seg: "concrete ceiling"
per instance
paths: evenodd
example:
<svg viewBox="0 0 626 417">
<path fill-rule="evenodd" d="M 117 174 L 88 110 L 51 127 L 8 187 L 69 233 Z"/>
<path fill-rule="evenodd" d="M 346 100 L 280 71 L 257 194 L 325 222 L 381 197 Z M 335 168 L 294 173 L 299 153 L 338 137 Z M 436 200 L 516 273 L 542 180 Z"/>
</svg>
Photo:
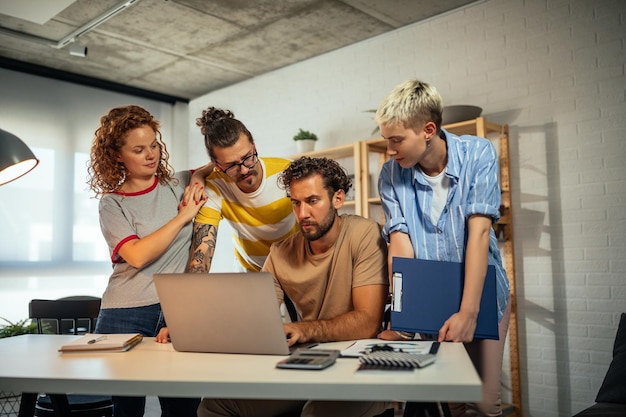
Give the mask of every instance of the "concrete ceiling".
<svg viewBox="0 0 626 417">
<path fill-rule="evenodd" d="M 262 74 L 363 40 L 471 3 L 477 0 L 125 0 L 0 0 L 0 67 L 56 76 L 62 74 L 70 79 L 76 74 L 79 82 L 100 81 L 185 101 Z M 83 35 L 81 30 L 102 16 L 107 16 L 102 23 L 87 28 Z M 70 50 L 81 51 L 88 47 L 86 57 L 71 55 Z M 123 9 L 115 14 L 115 8 Z"/>
</svg>

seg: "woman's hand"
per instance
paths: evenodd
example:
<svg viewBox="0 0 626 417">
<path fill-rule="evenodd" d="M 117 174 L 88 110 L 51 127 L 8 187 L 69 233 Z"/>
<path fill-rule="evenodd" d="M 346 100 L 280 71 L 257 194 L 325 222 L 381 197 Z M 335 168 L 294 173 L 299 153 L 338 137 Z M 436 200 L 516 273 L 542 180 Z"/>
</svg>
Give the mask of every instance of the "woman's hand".
<svg viewBox="0 0 626 417">
<path fill-rule="evenodd" d="M 438 341 L 441 342 L 445 341 L 458 342 L 471 342 L 476 328 L 477 320 L 477 315 L 462 313 L 464 312 L 459 312 L 452 315 L 449 319 L 445 321 L 439 332 Z"/>
<path fill-rule="evenodd" d="M 204 187 L 203 183 L 195 182 L 196 183 L 191 183 L 186 187 L 181 201 L 178 206 L 179 214 L 183 214 L 189 216 L 189 221 L 193 220 L 193 219 L 206 200 L 207 197 L 204 191 Z"/>
<path fill-rule="evenodd" d="M 159 330 L 159 332 L 156 337 L 156 342 L 165 344 L 169 342 L 170 342 L 168 327 L 164 327 Z"/>
</svg>

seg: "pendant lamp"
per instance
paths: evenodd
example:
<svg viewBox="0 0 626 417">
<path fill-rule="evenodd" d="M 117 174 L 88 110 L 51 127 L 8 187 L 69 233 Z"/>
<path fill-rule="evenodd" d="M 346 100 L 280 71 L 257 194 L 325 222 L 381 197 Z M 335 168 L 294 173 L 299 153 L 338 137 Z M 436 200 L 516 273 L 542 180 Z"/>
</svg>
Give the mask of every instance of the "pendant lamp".
<svg viewBox="0 0 626 417">
<path fill-rule="evenodd" d="M 30 149 L 23 141 L 16 136 L 6 131 L 0 129 L 0 186 L 12 181 L 24 175 L 32 170 L 39 162 Z"/>
</svg>

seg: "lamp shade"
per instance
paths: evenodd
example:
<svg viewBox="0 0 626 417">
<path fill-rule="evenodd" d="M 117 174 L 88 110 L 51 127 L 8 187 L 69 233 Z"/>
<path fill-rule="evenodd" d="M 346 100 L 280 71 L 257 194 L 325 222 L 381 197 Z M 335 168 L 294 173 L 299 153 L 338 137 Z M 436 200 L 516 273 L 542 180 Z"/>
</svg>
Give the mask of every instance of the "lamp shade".
<svg viewBox="0 0 626 417">
<path fill-rule="evenodd" d="M 30 149 L 23 141 L 16 136 L 6 131 L 0 129 L 0 185 L 3 185 L 16 179 L 24 175 L 33 169 L 39 162 Z"/>
</svg>

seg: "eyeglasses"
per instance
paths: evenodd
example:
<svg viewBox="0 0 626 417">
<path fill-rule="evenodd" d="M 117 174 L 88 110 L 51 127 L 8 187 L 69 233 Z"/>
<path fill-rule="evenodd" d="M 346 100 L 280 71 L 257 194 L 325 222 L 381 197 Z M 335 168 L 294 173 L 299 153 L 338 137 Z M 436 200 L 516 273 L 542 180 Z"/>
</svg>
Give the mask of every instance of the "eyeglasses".
<svg viewBox="0 0 626 417">
<path fill-rule="evenodd" d="M 258 153 L 255 151 L 254 153 L 246 157 L 239 163 L 235 163 L 224 169 L 217 162 L 216 164 L 224 173 L 230 177 L 236 177 L 238 174 L 242 166 L 243 166 L 249 169 L 253 168 L 258 162 Z"/>
</svg>

